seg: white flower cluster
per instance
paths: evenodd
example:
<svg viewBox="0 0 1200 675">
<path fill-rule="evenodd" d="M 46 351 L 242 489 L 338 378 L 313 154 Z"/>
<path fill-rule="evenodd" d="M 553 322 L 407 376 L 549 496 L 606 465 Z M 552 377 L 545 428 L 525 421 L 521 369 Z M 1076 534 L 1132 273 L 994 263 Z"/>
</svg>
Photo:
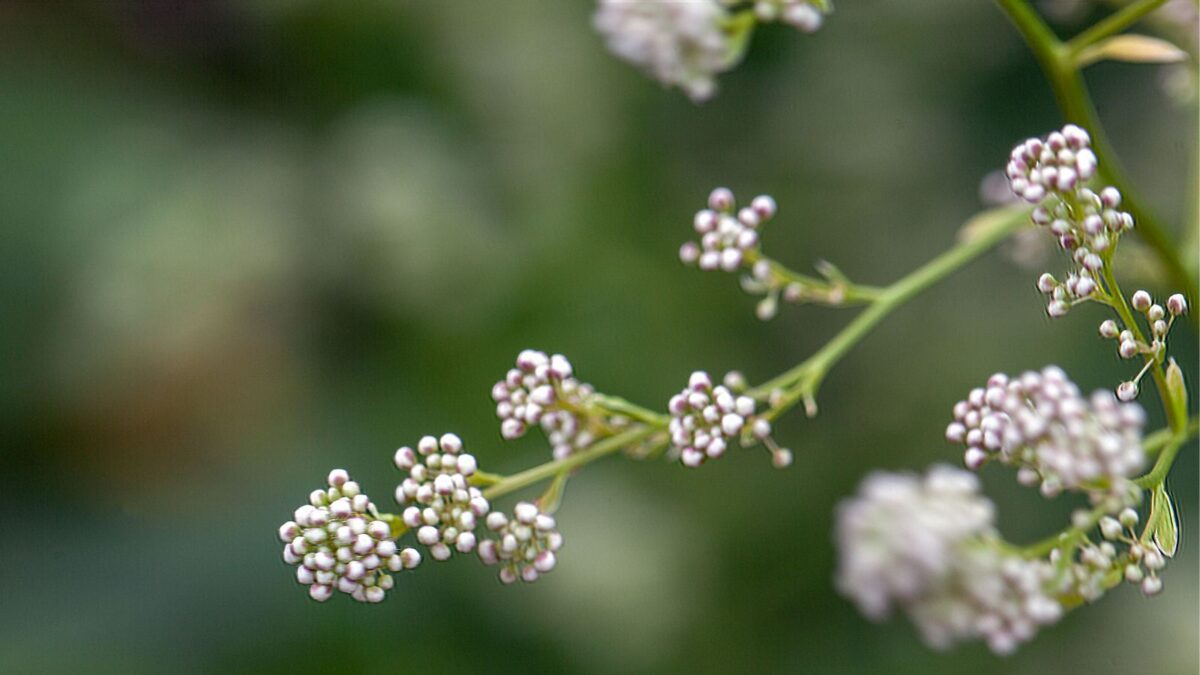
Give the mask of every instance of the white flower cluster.
<svg viewBox="0 0 1200 675">
<path fill-rule="evenodd" d="M 723 27 L 728 18 L 727 11 L 715 0 L 690 0 L 683 2 L 655 0 L 600 0 L 593 18 L 594 27 L 604 37 L 608 47 L 614 54 L 638 67 L 667 87 L 679 87 L 694 101 L 699 102 L 710 98 L 716 91 L 715 75 L 730 67 L 730 44 Z"/>
<path fill-rule="evenodd" d="M 895 606 L 901 608 L 918 627 L 928 645 L 945 649 L 957 641 L 982 637 L 996 653 L 1008 653 L 1033 636 L 1039 626 L 1057 621 L 1062 608 L 1047 592 L 1053 572 L 1044 561 L 1029 561 L 1005 554 L 993 544 L 993 503 L 979 493 L 978 479 L 970 473 L 944 465 L 932 467 L 924 477 L 906 473 L 875 473 L 864 479 L 857 496 L 838 505 L 836 539 L 840 553 L 836 581 L 839 591 L 853 600 L 868 618 L 882 621 Z"/>
<path fill-rule="evenodd" d="M 434 560 L 444 561 L 452 555 L 452 547 L 464 554 L 475 549 L 477 541 L 474 531 L 478 520 L 489 512 L 490 506 L 478 488 L 469 485 L 469 477 L 475 473 L 477 464 L 473 455 L 462 453 L 463 443 L 457 435 L 448 432 L 439 438 L 425 436 L 417 443 L 417 452 L 406 446 L 395 451 L 394 460 L 396 467 L 409 474 L 395 490 L 396 502 L 407 506 L 402 515 L 404 523 L 416 532 L 417 540 L 428 548 Z"/>
<path fill-rule="evenodd" d="M 1124 401 L 1130 401 L 1138 396 L 1138 382 L 1155 362 L 1161 360 L 1166 351 L 1166 338 L 1176 318 L 1187 313 L 1188 308 L 1186 300 L 1182 294 L 1174 294 L 1168 298 L 1165 310 L 1162 305 L 1153 302 L 1151 295 L 1146 290 L 1138 290 L 1130 297 L 1130 305 L 1136 311 L 1142 314 L 1149 329 L 1150 343 L 1140 340 L 1131 329 L 1120 330 L 1115 321 L 1107 319 L 1100 324 L 1099 330 L 1101 337 L 1118 340 L 1118 353 L 1122 359 L 1131 359 L 1139 355 L 1150 357 L 1146 365 L 1136 377 L 1122 383 L 1117 388 L 1117 396 Z"/>
<path fill-rule="evenodd" d="M 1032 138 L 1017 146 L 1012 152 L 1006 170 L 1012 191 L 1020 198 L 1038 205 L 1031 217 L 1037 225 L 1049 228 L 1063 250 L 1070 252 L 1077 267 L 1061 282 L 1048 272 L 1038 279 L 1037 288 L 1049 298 L 1046 312 L 1053 317 L 1064 316 L 1071 307 L 1092 297 L 1100 288 L 1099 275 L 1120 234 L 1134 226 L 1133 217 L 1120 209 L 1121 195 L 1115 187 L 1105 187 L 1097 194 L 1083 185 L 1097 173 L 1097 159 L 1090 147 L 1090 138 L 1086 131 L 1075 125 L 1067 125 L 1061 131 L 1053 132 L 1044 140 Z"/>
<path fill-rule="evenodd" d="M 990 459 L 1018 467 L 1018 480 L 1027 486 L 1041 482 L 1041 492 L 1049 498 L 1064 490 L 1086 489 L 1095 499 L 1110 495 L 1122 500 L 1128 495 L 1128 478 L 1141 468 L 1144 458 L 1141 440 L 1145 414 L 1139 405 L 1119 402 L 1110 391 L 1099 390 L 1087 400 L 1061 369 L 1050 365 L 1039 373 L 1031 371 L 1014 378 L 999 373 L 990 377 L 986 387 L 976 389 L 954 406 L 954 421 L 945 429 L 948 442 L 965 444 L 964 462 L 970 469 L 977 469 Z"/>
<path fill-rule="evenodd" d="M 479 544 L 478 555 L 486 565 L 500 564 L 499 579 L 506 584 L 511 584 L 519 578 L 528 583 L 536 581 L 540 576 L 553 570 L 557 562 L 556 553 L 562 546 L 563 538 L 556 528 L 554 517 L 540 511 L 534 503 L 521 502 L 516 505 L 511 519 L 496 510 L 486 517 L 486 527 L 496 534 L 497 539 L 486 539 Z"/>
<path fill-rule="evenodd" d="M 781 468 L 791 465 L 792 457 L 790 450 L 778 447 L 770 436 L 771 426 L 767 420 L 756 415 L 756 401 L 749 396 L 737 395 L 726 385 L 715 385 L 705 371 L 696 371 L 691 374 L 687 387 L 669 400 L 668 407 L 671 418 L 668 426 L 672 444 L 679 452 L 683 466 L 697 467 L 709 459 L 720 458 L 735 440 L 747 445 L 751 437 L 762 441 L 772 453 L 774 466 Z"/>
<path fill-rule="evenodd" d="M 696 213 L 693 223 L 696 233 L 700 235 L 700 243 L 689 241 L 680 246 L 679 257 L 686 264 L 695 264 L 702 270 L 721 270 L 732 272 L 739 270 L 746 259 L 747 253 L 756 249 L 759 242 L 759 226 L 773 217 L 777 209 L 774 199 L 767 195 L 755 197 L 749 206 L 737 209 L 734 195 L 728 188 L 718 187 L 711 192 L 708 198 L 708 207 Z"/>
<path fill-rule="evenodd" d="M 945 587 L 924 601 L 910 606 L 909 613 L 928 644 L 937 649 L 947 649 L 957 641 L 982 638 L 993 652 L 999 655 L 1011 654 L 1023 643 L 1032 639 L 1040 626 L 1056 623 L 1063 613 L 1062 605 L 1051 595 L 1057 575 L 1052 565 L 1041 559 L 1027 560 L 1015 555 L 1004 555 L 988 544 L 963 545 L 955 560 L 955 570 Z"/>
<path fill-rule="evenodd" d="M 807 33 L 812 33 L 818 30 L 823 23 L 824 15 L 822 8 L 817 2 L 806 0 L 756 0 L 754 7 L 755 16 L 761 21 L 768 22 L 779 20 Z"/>
<path fill-rule="evenodd" d="M 517 356 L 515 368 L 509 370 L 504 379 L 493 386 L 492 397 L 496 404 L 496 414 L 501 420 L 501 434 L 508 441 L 523 436 L 529 425 L 541 425 L 553 449 L 553 457 L 560 459 L 589 446 L 596 437 L 588 427 L 589 398 L 595 393 L 592 387 L 575 379 L 570 362 L 561 353 L 550 356 L 540 351 L 525 349 Z"/>
<path fill-rule="evenodd" d="M 422 558 L 412 547 L 398 551 L 388 523 L 378 519 L 375 506 L 343 469 L 337 469 L 328 474 L 328 488 L 315 490 L 310 496 L 310 503 L 295 510 L 294 519 L 279 527 L 279 538 L 286 543 L 283 554 L 284 561 L 296 567 L 297 582 L 308 586 L 310 598 L 322 602 L 328 600 L 336 589 L 361 602 L 379 603 L 394 583 L 387 571 L 395 572 L 416 567 Z"/>
</svg>

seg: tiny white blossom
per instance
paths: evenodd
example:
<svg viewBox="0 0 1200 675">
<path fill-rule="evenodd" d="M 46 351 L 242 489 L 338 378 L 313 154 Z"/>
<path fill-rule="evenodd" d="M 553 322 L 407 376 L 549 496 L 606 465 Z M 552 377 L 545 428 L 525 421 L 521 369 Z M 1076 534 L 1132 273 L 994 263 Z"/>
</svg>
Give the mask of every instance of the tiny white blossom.
<svg viewBox="0 0 1200 675">
<path fill-rule="evenodd" d="M 1033 637 L 1039 626 L 1057 621 L 1063 608 L 1050 594 L 1054 569 L 1044 561 L 1023 559 L 1005 553 L 994 544 L 993 504 L 979 493 L 979 482 L 972 474 L 946 466 L 934 466 L 925 476 L 879 472 L 865 478 L 856 496 L 838 505 L 836 537 L 839 555 L 836 583 L 839 591 L 853 600 L 868 618 L 881 621 L 897 606 L 917 625 L 927 645 L 944 650 L 960 640 L 983 639 L 995 653 L 1006 654 Z"/>
<path fill-rule="evenodd" d="M 755 0 L 754 9 L 757 18 L 761 21 L 767 22 L 779 20 L 792 26 L 806 33 L 813 33 L 821 27 L 824 17 L 824 3 L 807 0 Z"/>
<path fill-rule="evenodd" d="M 667 87 L 678 87 L 698 103 L 709 98 L 716 92 L 715 76 L 730 66 L 730 44 L 723 27 L 728 18 L 727 11 L 715 0 L 690 0 L 682 3 L 657 0 L 601 0 L 593 17 L 594 28 L 604 37 L 608 47 L 614 54 L 638 67 Z"/>
</svg>

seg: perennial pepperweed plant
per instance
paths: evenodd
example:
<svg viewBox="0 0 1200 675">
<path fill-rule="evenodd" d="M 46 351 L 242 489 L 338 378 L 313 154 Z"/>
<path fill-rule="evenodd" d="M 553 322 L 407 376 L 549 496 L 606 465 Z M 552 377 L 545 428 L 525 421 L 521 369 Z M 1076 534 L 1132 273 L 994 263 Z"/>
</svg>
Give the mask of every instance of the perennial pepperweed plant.
<svg viewBox="0 0 1200 675">
<path fill-rule="evenodd" d="M 923 473 L 873 473 L 836 510 L 837 588 L 871 620 L 902 611 L 932 648 L 978 638 L 999 654 L 1008 654 L 1071 610 L 1127 583 L 1151 597 L 1164 590 L 1165 569 L 1178 548 L 1176 514 L 1165 481 L 1179 452 L 1196 434 L 1184 374 L 1170 354 L 1170 333 L 1196 321 L 1187 314 L 1197 290 L 1186 256 L 1133 193 L 1092 107 L 1080 70 L 1097 59 L 1172 60 L 1181 52 L 1162 40 L 1123 33 L 1165 0 L 1133 1 L 1069 41 L 1060 41 L 1026 0 L 997 0 L 1040 61 L 1068 123 L 1060 129 L 1017 143 L 1004 165 L 1010 203 L 974 217 L 947 251 L 887 286 L 860 285 L 825 261 L 811 275 L 791 270 L 764 252 L 762 232 L 774 228 L 779 206 L 766 194 L 741 203 L 727 187 L 715 188 L 692 220 L 692 236 L 678 249 L 679 260 L 698 269 L 737 275 L 744 291 L 757 297 L 756 316 L 770 320 L 786 302 L 859 309 L 854 321 L 810 357 L 766 382 L 751 384 L 737 371 L 717 377 L 698 369 L 658 406 L 645 407 L 594 389 L 566 356 L 527 348 L 491 389 L 499 439 L 512 440 L 538 429 L 551 448 L 551 460 L 508 476 L 482 470 L 465 441 L 453 433 L 426 436 L 393 452 L 396 512 L 380 508 L 345 471 L 337 468 L 279 530 L 284 558 L 312 599 L 324 602 L 339 591 L 361 602 L 381 602 L 402 572 L 416 568 L 426 557 L 438 562 L 465 555 L 497 568 L 501 583 L 532 582 L 556 568 L 566 539 L 554 521 L 567 481 L 595 460 L 620 453 L 637 460 L 666 459 L 690 470 L 742 449 L 763 448 L 774 468 L 787 468 L 794 456 L 772 437 L 772 422 L 798 404 L 814 417 L 820 386 L 837 363 L 890 313 L 1007 239 L 1033 230 L 1062 251 L 1061 263 L 1031 281 L 1046 298 L 1045 313 L 1057 319 L 1084 302 L 1102 305 L 1112 312 L 1096 329 L 1131 366 L 1113 379 L 1112 388 L 1085 394 L 1058 366 L 1034 364 L 1024 373 L 996 373 L 948 409 L 945 441 L 961 447 L 963 470 L 940 462 Z M 778 20 L 808 33 L 816 31 L 833 8 L 824 0 L 691 1 L 599 0 L 593 24 L 613 53 L 698 102 L 716 94 L 716 75 L 738 64 L 757 25 Z M 1050 499 L 1077 492 L 1084 504 L 1059 533 L 1029 545 L 1010 544 L 995 529 L 995 509 L 974 473 L 993 465 L 1013 469 L 1016 480 Z M 1163 296 L 1120 288 L 1119 245 L 1138 236 L 1177 291 Z M 495 505 L 506 496 L 545 483 L 541 496 L 503 510 Z M 1147 432 L 1143 399 L 1162 406 L 1167 427 Z"/>
</svg>

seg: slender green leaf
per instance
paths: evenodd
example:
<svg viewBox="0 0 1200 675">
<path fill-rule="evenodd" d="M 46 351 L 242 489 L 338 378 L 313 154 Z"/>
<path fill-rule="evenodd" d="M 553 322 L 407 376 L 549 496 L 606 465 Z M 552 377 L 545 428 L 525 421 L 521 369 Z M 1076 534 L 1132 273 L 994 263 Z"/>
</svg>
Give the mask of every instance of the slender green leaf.
<svg viewBox="0 0 1200 675">
<path fill-rule="evenodd" d="M 1136 63 L 1171 63 L 1183 61 L 1187 58 L 1187 53 L 1172 43 L 1162 39 L 1138 34 L 1122 34 L 1104 40 L 1081 51 L 1076 58 L 1077 65 L 1081 68 L 1103 60 L 1109 60 Z"/>
<path fill-rule="evenodd" d="M 1154 490 L 1152 498 L 1152 513 L 1151 517 L 1155 519 L 1153 538 L 1155 543 L 1165 556 L 1174 558 L 1178 543 L 1178 526 L 1174 507 L 1164 485 L 1160 484 Z"/>
</svg>

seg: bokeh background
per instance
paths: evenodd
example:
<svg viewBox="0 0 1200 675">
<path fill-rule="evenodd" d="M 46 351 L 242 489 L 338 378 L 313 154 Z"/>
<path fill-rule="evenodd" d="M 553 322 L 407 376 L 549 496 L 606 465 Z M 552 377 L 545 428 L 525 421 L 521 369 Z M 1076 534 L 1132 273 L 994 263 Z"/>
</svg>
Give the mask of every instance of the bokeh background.
<svg viewBox="0 0 1200 675">
<path fill-rule="evenodd" d="M 501 587 L 490 570 L 466 559 L 405 574 L 382 606 L 310 602 L 281 560 L 276 528 L 335 465 L 347 468 L 382 505 L 391 504 L 393 449 L 427 434 L 456 430 L 488 470 L 510 473 L 549 456 L 538 436 L 501 444 L 488 392 L 524 346 L 564 352 L 597 388 L 658 408 L 694 369 L 741 369 L 758 382 L 809 355 L 849 320 L 849 311 L 788 307 L 764 324 L 732 278 L 681 267 L 675 253 L 710 188 L 725 183 L 744 197 L 769 191 L 782 207 L 764 235 L 769 252 L 800 270 L 825 257 L 865 283 L 886 283 L 949 246 L 961 222 L 980 208 L 979 183 L 1018 140 L 1062 123 L 1038 69 L 1006 20 L 988 1 L 845 1 L 815 37 L 774 25 L 758 32 L 745 64 L 720 79 L 721 95 L 700 108 L 613 58 L 591 28 L 588 0 L 0 2 L 0 422 L 5 446 L 0 458 L 0 670 L 7 672 L 268 672 L 272 671 L 571 672 L 1111 672 L 1196 673 L 1198 621 L 1197 448 L 1184 449 L 1170 483 L 1182 510 L 1182 553 L 1166 572 L 1166 593 L 1150 602 L 1127 587 L 1072 615 L 1006 660 L 974 644 L 943 655 L 922 647 L 906 620 L 871 625 L 832 590 L 831 511 L 871 468 L 916 469 L 960 457 L 941 437 L 952 404 L 991 373 L 1062 364 L 1085 389 L 1113 386 L 1130 371 L 1094 333 L 1102 313 L 1089 307 L 1053 323 L 1044 317 L 1032 269 L 994 253 L 897 312 L 838 366 L 823 390 L 817 419 L 792 413 L 777 425 L 779 439 L 797 451 L 793 469 L 775 472 L 762 452 L 736 453 L 699 471 L 611 458 L 572 480 L 559 519 L 567 541 L 558 570 L 533 586 Z M 1162 67 L 1103 64 L 1088 72 L 1105 122 L 1149 203 L 1176 227 L 1194 213 L 1196 110 L 1188 85 Z M 1027 542 L 1058 529 L 1075 503 L 1067 496 L 1047 504 L 1000 470 L 983 476 L 1008 536 Z M 1185 325 L 1172 339 L 1195 388 L 1197 336 Z M 1104 11 L 1083 5 L 1055 24 L 1070 32 Z"/>
</svg>

